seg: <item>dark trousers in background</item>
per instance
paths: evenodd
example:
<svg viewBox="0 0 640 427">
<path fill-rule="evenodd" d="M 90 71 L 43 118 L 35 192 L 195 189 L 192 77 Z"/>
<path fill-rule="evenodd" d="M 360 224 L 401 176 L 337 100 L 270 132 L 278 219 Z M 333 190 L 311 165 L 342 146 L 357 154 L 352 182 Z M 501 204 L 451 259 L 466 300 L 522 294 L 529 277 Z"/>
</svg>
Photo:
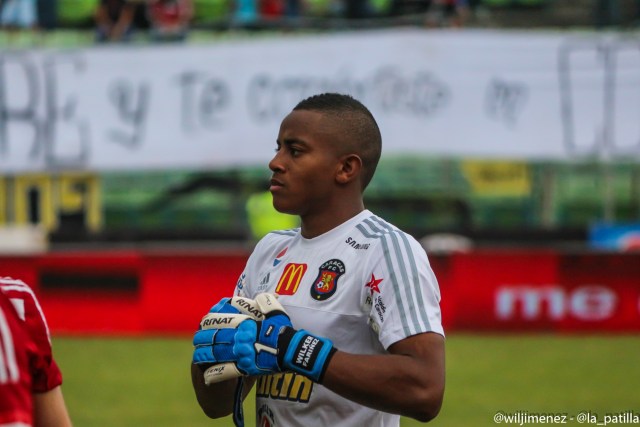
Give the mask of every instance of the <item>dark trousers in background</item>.
<svg viewBox="0 0 640 427">
<path fill-rule="evenodd" d="M 51 30 L 56 28 L 57 24 L 57 0 L 37 0 L 37 18 L 38 26 L 42 29 L 47 30 Z"/>
</svg>

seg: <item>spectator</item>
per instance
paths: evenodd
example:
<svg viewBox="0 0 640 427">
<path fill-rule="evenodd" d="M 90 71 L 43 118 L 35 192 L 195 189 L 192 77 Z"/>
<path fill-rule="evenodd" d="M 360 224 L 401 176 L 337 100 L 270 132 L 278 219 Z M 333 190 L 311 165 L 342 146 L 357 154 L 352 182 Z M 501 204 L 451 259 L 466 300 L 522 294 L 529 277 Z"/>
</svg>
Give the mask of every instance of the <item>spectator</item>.
<svg viewBox="0 0 640 427">
<path fill-rule="evenodd" d="M 405 15 L 425 14 L 429 9 L 431 5 L 432 1 L 430 0 L 391 0 L 391 3 L 389 11 L 390 16 L 395 17 L 399 17 Z"/>
<path fill-rule="evenodd" d="M 459 28 L 465 25 L 469 16 L 469 4 L 468 0 L 434 0 L 428 13 L 427 18 L 427 26 L 434 27 L 448 27 Z"/>
<path fill-rule="evenodd" d="M 344 17 L 347 19 L 364 19 L 370 17 L 370 6 L 367 0 L 344 0 Z"/>
<path fill-rule="evenodd" d="M 186 39 L 193 16 L 193 4 L 192 0 L 150 0 L 147 6 L 148 17 L 152 39 L 156 41 L 182 41 Z"/>
<path fill-rule="evenodd" d="M 280 20 L 283 16 L 284 12 L 284 4 L 283 0 L 259 0 L 260 8 L 260 15 L 263 20 L 267 22 L 272 22 Z"/>
<path fill-rule="evenodd" d="M 4 0 L 2 3 L 2 8 L 0 16 L 0 24 L 2 28 L 7 30 L 12 34 L 13 34 L 22 29 L 35 29 L 37 20 L 36 11 L 36 0 Z"/>
<path fill-rule="evenodd" d="M 130 40 L 133 30 L 133 21 L 135 14 L 135 5 L 127 0 L 100 0 L 96 13 L 96 38 L 98 42 L 110 42 L 121 41 L 125 42 Z"/>
<path fill-rule="evenodd" d="M 232 27 L 236 28 L 253 29 L 257 29 L 259 26 L 259 20 L 260 16 L 259 11 L 258 0 L 234 0 L 233 5 L 233 11 L 231 21 Z"/>
<path fill-rule="evenodd" d="M 303 0 L 285 0 L 284 5 L 284 14 L 288 24 L 296 25 L 304 13 L 305 7 Z"/>
<path fill-rule="evenodd" d="M 54 30 L 57 25 L 57 7 L 58 3 L 57 0 L 37 0 L 37 9 L 38 25 L 39 29 L 46 31 Z"/>
<path fill-rule="evenodd" d="M 596 28 L 600 29 L 611 26 L 615 26 L 620 24 L 620 7 L 619 0 L 594 0 L 593 12 L 594 14 L 594 21 Z"/>
</svg>

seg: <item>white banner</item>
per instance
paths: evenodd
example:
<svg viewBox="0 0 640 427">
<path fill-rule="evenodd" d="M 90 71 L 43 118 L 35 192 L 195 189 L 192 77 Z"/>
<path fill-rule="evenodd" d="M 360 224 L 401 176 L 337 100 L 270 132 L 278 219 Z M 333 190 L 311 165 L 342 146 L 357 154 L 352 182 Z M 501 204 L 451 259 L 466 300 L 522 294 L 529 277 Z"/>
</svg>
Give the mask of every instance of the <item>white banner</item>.
<svg viewBox="0 0 640 427">
<path fill-rule="evenodd" d="M 326 91 L 349 92 L 370 107 L 382 130 L 384 154 L 394 153 L 517 159 L 556 159 L 640 157 L 640 40 L 595 34 L 580 36 L 554 33 L 479 31 L 433 31 L 406 29 L 225 41 L 210 45 L 100 46 L 70 51 L 5 51 L 0 54 L 0 173 L 66 170 L 107 170 L 167 168 L 201 168 L 267 163 L 273 152 L 280 122 L 298 101 L 311 94 Z"/>
</svg>

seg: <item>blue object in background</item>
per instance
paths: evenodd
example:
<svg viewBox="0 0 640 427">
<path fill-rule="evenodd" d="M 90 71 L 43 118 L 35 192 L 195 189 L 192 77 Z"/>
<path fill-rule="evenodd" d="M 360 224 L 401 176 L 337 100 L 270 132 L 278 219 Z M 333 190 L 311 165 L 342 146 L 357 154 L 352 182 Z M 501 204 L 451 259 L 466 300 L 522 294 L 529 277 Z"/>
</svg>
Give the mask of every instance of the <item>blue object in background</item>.
<svg viewBox="0 0 640 427">
<path fill-rule="evenodd" d="M 640 251 L 640 223 L 619 224 L 603 223 L 596 223 L 591 227 L 589 239 L 591 247 L 597 249 L 623 251 Z"/>
</svg>

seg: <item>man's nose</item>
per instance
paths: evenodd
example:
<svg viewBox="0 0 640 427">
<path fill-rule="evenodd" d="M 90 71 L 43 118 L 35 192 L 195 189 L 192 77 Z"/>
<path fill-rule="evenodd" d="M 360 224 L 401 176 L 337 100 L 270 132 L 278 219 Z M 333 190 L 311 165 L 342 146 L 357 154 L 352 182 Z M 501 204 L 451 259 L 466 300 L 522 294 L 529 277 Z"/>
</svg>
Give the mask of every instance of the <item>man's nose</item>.
<svg viewBox="0 0 640 427">
<path fill-rule="evenodd" d="M 276 152 L 276 153 L 269 163 L 268 165 L 270 170 L 274 172 L 279 171 L 281 171 L 280 172 L 284 170 L 284 168 L 280 154 L 280 152 Z"/>
</svg>

